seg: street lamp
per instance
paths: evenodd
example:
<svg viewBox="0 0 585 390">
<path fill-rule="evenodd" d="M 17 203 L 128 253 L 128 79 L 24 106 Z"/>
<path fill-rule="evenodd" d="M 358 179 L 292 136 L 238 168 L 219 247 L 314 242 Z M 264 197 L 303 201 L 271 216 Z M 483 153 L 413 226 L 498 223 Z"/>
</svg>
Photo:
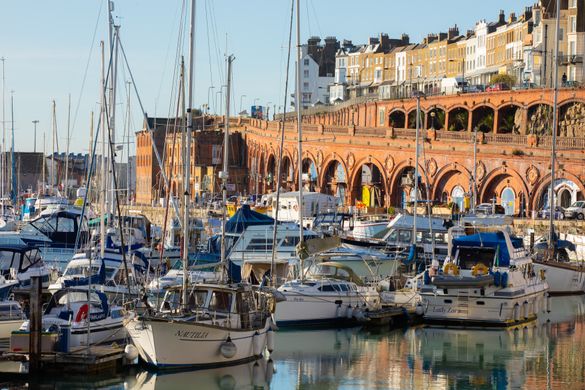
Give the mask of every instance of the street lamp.
<svg viewBox="0 0 585 390">
<path fill-rule="evenodd" d="M 211 90 L 215 88 L 214 86 L 210 86 L 208 87 L 207 104 L 207 111 L 209 111 L 210 98 L 210 94 Z"/>
<path fill-rule="evenodd" d="M 37 141 L 36 143 L 37 135 L 37 125 L 39 122 L 39 120 L 33 120 L 32 122 L 34 125 L 34 153 L 36 153 L 36 147 Z"/>
<path fill-rule="evenodd" d="M 241 95 L 240 98 L 240 106 L 239 110 L 241 114 L 242 111 L 242 102 L 244 97 L 247 97 L 247 95 L 243 94 L 245 95 Z"/>
<path fill-rule="evenodd" d="M 271 101 L 266 103 L 266 114 L 265 119 L 268 120 L 269 120 L 269 110 L 270 106 L 272 103 Z"/>
</svg>

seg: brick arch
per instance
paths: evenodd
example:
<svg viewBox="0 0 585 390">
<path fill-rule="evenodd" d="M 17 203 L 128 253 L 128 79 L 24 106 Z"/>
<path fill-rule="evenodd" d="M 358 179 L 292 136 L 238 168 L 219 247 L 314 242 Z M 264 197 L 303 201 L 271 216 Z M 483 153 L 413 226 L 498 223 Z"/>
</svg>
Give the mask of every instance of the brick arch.
<svg viewBox="0 0 585 390">
<path fill-rule="evenodd" d="M 395 166 L 391 174 L 389 175 L 387 189 L 388 189 L 387 196 L 391 205 L 398 206 L 402 195 L 402 191 L 398 191 L 401 187 L 401 177 L 405 170 L 410 168 L 414 168 L 414 159 L 413 158 L 402 161 Z M 421 193 L 424 194 L 426 190 L 425 189 L 428 183 L 428 177 L 426 171 L 419 160 L 419 171 L 421 175 L 421 183 L 423 188 L 420 188 Z"/>
<path fill-rule="evenodd" d="M 530 192 L 526 183 L 522 176 L 514 169 L 507 167 L 498 167 L 490 172 L 482 181 L 478 191 L 478 203 L 490 203 L 490 198 L 489 194 L 492 190 L 499 203 L 502 190 L 506 187 L 511 187 L 514 191 L 516 199 L 515 200 L 515 215 L 520 211 L 521 202 L 520 193 L 525 198 L 523 199 L 525 211 L 530 209 Z"/>
<path fill-rule="evenodd" d="M 382 178 L 383 202 L 385 207 L 389 206 L 388 205 L 388 176 L 385 168 L 383 163 L 376 158 L 369 156 L 370 157 L 363 158 L 355 162 L 353 167 L 348 177 L 348 184 L 350 195 L 350 203 L 354 205 L 359 190 L 359 186 L 356 182 L 357 178 L 361 175 L 361 166 L 368 164 L 373 164 L 378 169 L 381 174 Z"/>
<path fill-rule="evenodd" d="M 391 127 L 406 128 L 407 124 L 407 112 L 402 108 L 394 108 L 389 112 L 388 117 L 388 123 L 391 123 L 392 119 L 393 116 L 397 119 L 401 119 L 403 121 L 401 122 L 396 123 Z M 402 117 L 400 118 L 396 118 L 397 113 L 402 115 Z M 403 126 L 401 127 L 400 125 L 402 122 Z"/>
<path fill-rule="evenodd" d="M 539 206 L 539 200 L 541 199 L 551 182 L 551 177 L 550 173 L 549 173 L 541 178 L 538 183 L 535 184 L 529 204 L 531 209 L 536 210 Z M 575 175 L 569 172 L 564 171 L 564 172 L 556 174 L 556 179 L 566 179 L 571 181 L 577 185 L 585 198 L 585 184 Z"/>
<path fill-rule="evenodd" d="M 345 173 L 346 179 L 346 188 L 349 184 L 349 175 L 347 166 L 344 160 L 339 155 L 331 154 L 324 159 L 322 164 L 322 168 L 319 177 L 317 185 L 322 193 L 327 193 L 328 188 L 327 175 L 330 168 L 333 163 L 340 163 Z M 344 203 L 348 199 L 343 199 Z M 347 192 L 345 196 L 347 197 Z"/>
<path fill-rule="evenodd" d="M 468 115 L 472 115 L 472 129 L 478 128 L 478 130 L 487 133 L 492 133 L 494 126 L 494 122 L 496 109 L 490 104 L 481 104 L 475 106 L 470 110 Z M 491 123 L 488 119 L 489 111 L 491 111 Z"/>
<path fill-rule="evenodd" d="M 485 100 L 481 100 L 483 101 L 478 101 L 474 104 L 470 106 L 464 106 L 468 108 L 468 110 L 473 111 L 478 108 L 483 107 L 488 107 L 492 109 L 492 110 L 496 110 L 498 109 L 500 105 L 494 104 L 492 102 Z"/>
<path fill-rule="evenodd" d="M 460 185 L 464 188 L 468 188 L 472 179 L 472 174 L 468 169 L 457 163 L 453 163 L 444 166 L 439 169 L 435 175 L 431 189 L 431 200 L 440 200 L 444 189 L 448 189 L 448 194 L 450 195 L 452 190 L 456 185 Z M 456 178 L 463 175 L 463 179 Z"/>
<path fill-rule="evenodd" d="M 570 103 L 580 103 L 585 105 L 585 99 L 583 99 L 575 97 L 571 97 L 569 98 L 568 98 L 558 102 L 558 106 L 560 107 Z"/>
</svg>

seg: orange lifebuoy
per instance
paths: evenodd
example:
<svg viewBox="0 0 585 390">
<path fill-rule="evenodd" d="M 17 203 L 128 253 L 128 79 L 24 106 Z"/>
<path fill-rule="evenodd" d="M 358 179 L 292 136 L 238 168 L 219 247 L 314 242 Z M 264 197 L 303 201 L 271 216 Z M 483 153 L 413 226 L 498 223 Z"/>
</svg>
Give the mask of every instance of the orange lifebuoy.
<svg viewBox="0 0 585 390">
<path fill-rule="evenodd" d="M 80 322 L 87 318 L 89 309 L 89 307 L 87 303 L 81 306 L 78 312 L 76 317 L 75 322 Z"/>
</svg>

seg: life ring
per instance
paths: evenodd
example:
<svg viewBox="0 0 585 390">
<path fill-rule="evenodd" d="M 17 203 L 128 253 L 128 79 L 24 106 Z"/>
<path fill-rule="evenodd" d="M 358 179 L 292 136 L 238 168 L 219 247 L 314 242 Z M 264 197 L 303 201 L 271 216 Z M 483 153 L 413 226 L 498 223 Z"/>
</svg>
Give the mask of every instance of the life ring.
<svg viewBox="0 0 585 390">
<path fill-rule="evenodd" d="M 298 206 L 296 203 L 293 207 L 294 211 L 298 211 Z"/>
<path fill-rule="evenodd" d="M 454 263 L 449 262 L 449 263 L 446 264 L 443 270 L 444 273 L 449 275 L 453 275 L 455 276 L 459 275 L 459 267 Z"/>
<path fill-rule="evenodd" d="M 89 307 L 87 303 L 81 306 L 76 316 L 75 322 L 80 322 L 87 318 L 89 309 Z"/>
<path fill-rule="evenodd" d="M 472 268 L 472 274 L 473 276 L 477 276 L 486 275 L 489 271 L 488 267 L 485 264 L 481 263 L 476 263 Z"/>
<path fill-rule="evenodd" d="M 540 271 L 540 277 L 543 282 L 545 279 L 545 271 L 546 270 L 542 269 Z"/>
</svg>

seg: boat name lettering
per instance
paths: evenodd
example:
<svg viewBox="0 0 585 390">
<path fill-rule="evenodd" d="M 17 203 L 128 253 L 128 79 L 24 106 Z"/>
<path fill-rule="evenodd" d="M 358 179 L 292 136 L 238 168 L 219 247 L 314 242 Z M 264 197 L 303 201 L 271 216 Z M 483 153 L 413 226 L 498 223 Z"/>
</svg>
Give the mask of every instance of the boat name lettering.
<svg viewBox="0 0 585 390">
<path fill-rule="evenodd" d="M 189 331 L 185 331 L 177 330 L 176 334 L 174 335 L 180 338 L 199 339 L 204 339 L 208 337 L 208 332 Z"/>
</svg>

